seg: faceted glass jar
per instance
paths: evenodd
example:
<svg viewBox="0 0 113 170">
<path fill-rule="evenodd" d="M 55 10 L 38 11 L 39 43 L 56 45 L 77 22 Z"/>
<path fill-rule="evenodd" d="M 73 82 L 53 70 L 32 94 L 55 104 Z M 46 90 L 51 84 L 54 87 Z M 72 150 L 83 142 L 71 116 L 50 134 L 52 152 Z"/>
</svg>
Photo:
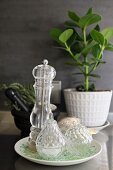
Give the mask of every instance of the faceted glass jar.
<svg viewBox="0 0 113 170">
<path fill-rule="evenodd" d="M 49 159 L 51 160 L 55 159 L 54 160 L 58 158 L 62 154 L 65 149 L 65 139 L 60 130 L 58 126 L 56 121 L 52 119 L 48 119 L 50 120 L 47 120 L 46 124 L 39 134 L 36 141 L 36 148 L 39 155 L 43 158 L 47 160 Z"/>
</svg>

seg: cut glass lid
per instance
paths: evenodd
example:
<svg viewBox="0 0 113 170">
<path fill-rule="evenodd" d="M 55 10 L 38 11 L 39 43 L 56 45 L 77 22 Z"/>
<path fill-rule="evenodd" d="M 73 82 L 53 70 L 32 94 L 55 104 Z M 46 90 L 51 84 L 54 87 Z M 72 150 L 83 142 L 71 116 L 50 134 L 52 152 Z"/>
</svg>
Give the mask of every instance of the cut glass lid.
<svg viewBox="0 0 113 170">
<path fill-rule="evenodd" d="M 52 79 L 51 80 L 55 78 L 56 74 L 56 72 L 54 68 L 52 66 L 48 65 L 48 60 L 44 59 L 43 62 L 43 64 L 39 65 L 38 65 L 35 67 L 34 68 L 32 72 L 33 75 L 35 79 L 41 79 L 39 80 L 44 79 L 50 79 L 48 80 Z"/>
</svg>

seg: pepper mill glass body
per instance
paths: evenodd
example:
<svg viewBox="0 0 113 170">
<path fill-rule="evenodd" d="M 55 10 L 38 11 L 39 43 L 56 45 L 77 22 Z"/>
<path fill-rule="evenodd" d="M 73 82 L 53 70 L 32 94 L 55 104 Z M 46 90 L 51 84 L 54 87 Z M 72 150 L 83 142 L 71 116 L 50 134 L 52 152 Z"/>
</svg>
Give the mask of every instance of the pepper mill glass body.
<svg viewBox="0 0 113 170">
<path fill-rule="evenodd" d="M 44 125 L 45 121 L 50 118 L 49 117 L 51 112 L 50 103 L 50 99 L 52 88 L 52 82 L 55 77 L 56 73 L 55 69 L 51 66 L 48 65 L 48 61 L 44 59 L 43 64 L 42 64 L 35 67 L 32 72 L 33 76 L 35 79 L 34 87 L 35 95 L 35 102 L 34 107 L 30 116 L 30 121 L 32 126 L 31 129 L 30 137 L 31 141 L 35 142 L 38 135 L 40 131 Z"/>
</svg>

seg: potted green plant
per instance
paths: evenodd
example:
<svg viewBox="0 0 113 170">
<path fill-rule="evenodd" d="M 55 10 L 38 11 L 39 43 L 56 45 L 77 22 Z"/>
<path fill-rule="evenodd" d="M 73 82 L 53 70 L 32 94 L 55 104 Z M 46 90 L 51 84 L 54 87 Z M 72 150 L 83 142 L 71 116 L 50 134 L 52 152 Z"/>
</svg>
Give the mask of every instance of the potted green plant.
<svg viewBox="0 0 113 170">
<path fill-rule="evenodd" d="M 51 35 L 54 40 L 60 45 L 59 47 L 66 51 L 69 54 L 71 61 L 66 64 L 68 64 L 72 65 L 70 66 L 75 66 L 80 71 L 75 74 L 82 75 L 84 78 L 84 83 L 76 87 L 76 89 L 64 89 L 64 93 L 67 111 L 70 117 L 71 116 L 75 116 L 80 118 L 83 124 L 87 126 L 102 126 L 105 122 L 107 118 L 109 111 L 110 104 L 112 95 L 112 91 L 110 90 L 99 90 L 99 91 L 95 89 L 95 85 L 89 81 L 90 77 L 100 77 L 99 75 L 95 74 L 95 70 L 102 64 L 106 62 L 104 61 L 103 60 L 103 53 L 106 49 L 107 50 L 113 51 L 113 46 L 111 42 L 110 41 L 113 36 L 113 28 L 106 28 L 101 31 L 100 32 L 100 28 L 98 24 L 101 20 L 101 16 L 93 12 L 92 8 L 89 8 L 85 15 L 81 17 L 76 14 L 76 12 L 70 11 L 68 12 L 68 16 L 70 20 L 65 22 L 65 29 L 62 31 L 61 29 L 55 28 L 51 30 Z"/>
<path fill-rule="evenodd" d="M 33 86 L 31 84 L 25 85 L 24 85 L 20 83 L 12 83 L 10 84 L 1 84 L 0 86 L 0 90 L 3 91 L 8 98 L 8 99 L 10 99 L 5 101 L 6 105 L 11 111 L 12 116 L 14 117 L 14 121 L 17 128 L 21 130 L 21 135 L 24 136 L 28 136 L 30 132 L 31 123 L 30 122 L 30 117 L 31 111 L 35 101 L 35 98 Z"/>
</svg>

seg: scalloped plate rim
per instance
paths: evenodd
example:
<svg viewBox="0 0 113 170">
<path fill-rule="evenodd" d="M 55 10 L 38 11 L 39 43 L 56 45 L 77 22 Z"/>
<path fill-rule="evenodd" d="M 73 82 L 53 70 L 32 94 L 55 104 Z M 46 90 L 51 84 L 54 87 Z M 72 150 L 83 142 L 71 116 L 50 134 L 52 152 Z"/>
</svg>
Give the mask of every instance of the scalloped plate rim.
<svg viewBox="0 0 113 170">
<path fill-rule="evenodd" d="M 43 160 L 34 158 L 32 158 L 23 154 L 19 149 L 22 144 L 26 144 L 28 139 L 28 137 L 24 137 L 26 138 L 21 139 L 17 142 L 16 143 L 14 147 L 15 151 L 21 156 L 26 159 L 30 161 L 44 165 L 61 166 L 65 166 L 79 164 L 87 161 L 94 158 L 95 157 L 101 153 L 102 149 L 101 145 L 95 140 L 92 141 L 95 143 L 95 147 L 96 146 L 98 151 L 94 154 L 88 157 L 80 159 L 74 160 L 62 161 L 58 160 L 60 161 L 56 160 L 58 161 Z"/>
</svg>

